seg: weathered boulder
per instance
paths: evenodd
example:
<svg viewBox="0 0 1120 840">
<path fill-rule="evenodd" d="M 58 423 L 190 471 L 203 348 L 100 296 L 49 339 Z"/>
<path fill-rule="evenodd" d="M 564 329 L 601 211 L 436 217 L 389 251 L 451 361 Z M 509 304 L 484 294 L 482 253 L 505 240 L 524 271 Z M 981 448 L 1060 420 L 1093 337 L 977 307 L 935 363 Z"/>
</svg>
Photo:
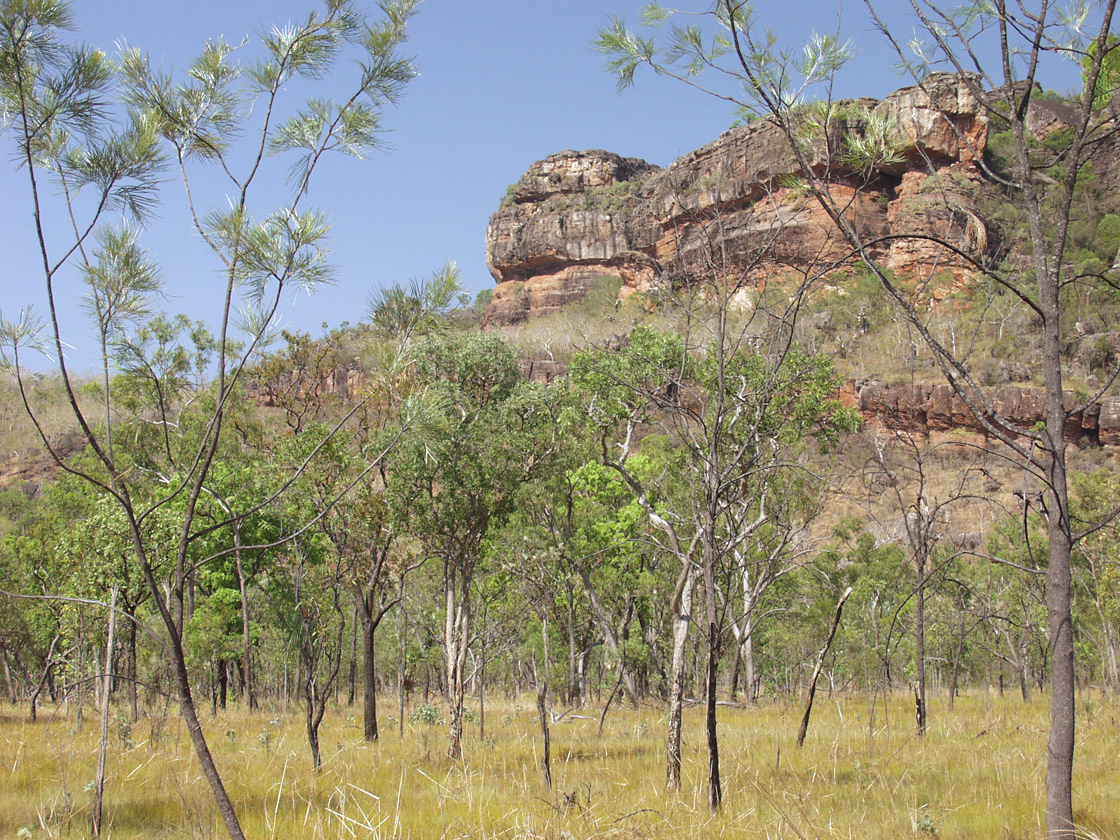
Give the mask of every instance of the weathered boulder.
<svg viewBox="0 0 1120 840">
<path fill-rule="evenodd" d="M 1104 397 L 1101 403 L 1098 418 L 1098 441 L 1103 445 L 1115 446 L 1120 445 L 1120 397 Z"/>
<path fill-rule="evenodd" d="M 483 326 L 495 323 L 510 325 L 521 323 L 533 317 L 558 310 L 568 304 L 582 299 L 592 288 L 595 282 L 605 271 L 598 266 L 569 265 L 554 273 L 533 276 L 524 281 L 510 281 L 499 283 L 494 289 L 490 304 L 483 318 Z"/>
<path fill-rule="evenodd" d="M 560 152 L 532 165 L 514 187 L 510 195 L 512 202 L 516 204 L 540 202 L 555 196 L 581 194 L 593 190 L 636 179 L 657 168 L 641 160 L 634 158 L 624 158 L 616 154 L 601 150 L 578 153 L 570 151 Z"/>
</svg>

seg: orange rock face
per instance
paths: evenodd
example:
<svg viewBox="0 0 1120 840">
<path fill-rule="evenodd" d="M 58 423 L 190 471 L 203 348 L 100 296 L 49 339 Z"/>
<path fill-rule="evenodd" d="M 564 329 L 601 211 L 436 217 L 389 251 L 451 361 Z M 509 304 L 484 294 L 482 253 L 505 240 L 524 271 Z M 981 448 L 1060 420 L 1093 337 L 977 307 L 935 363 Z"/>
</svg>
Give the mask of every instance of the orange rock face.
<svg viewBox="0 0 1120 840">
<path fill-rule="evenodd" d="M 857 388 L 857 404 L 865 421 L 884 425 L 890 429 L 930 438 L 949 432 L 973 434 L 979 443 L 992 439 L 992 434 L 948 384 L 891 385 L 879 382 L 868 382 Z M 1120 446 L 1120 397 L 1106 397 L 1088 410 L 1078 412 L 1075 394 L 1067 393 L 1066 400 L 1070 413 L 1066 422 L 1065 439 L 1077 446 L 1093 445 Z M 1044 419 L 1044 394 L 1039 390 L 1003 387 L 982 389 L 984 399 L 992 410 L 992 423 L 1006 430 L 1029 430 Z"/>
<path fill-rule="evenodd" d="M 495 287 L 490 305 L 484 315 L 482 323 L 485 328 L 491 324 L 514 325 L 549 312 L 556 311 L 568 304 L 582 299 L 592 288 L 596 280 L 608 276 L 609 267 L 595 265 L 587 266 L 574 265 L 563 268 L 553 274 L 536 275 L 524 281 L 511 281 L 500 283 Z"/>
<path fill-rule="evenodd" d="M 915 278 L 924 282 L 939 275 L 951 276 L 954 288 L 968 282 L 976 271 L 975 261 L 989 252 L 988 228 L 979 208 L 979 200 L 986 188 L 977 168 L 973 163 L 957 162 L 931 174 L 917 169 L 904 173 L 889 205 L 888 224 L 893 237 L 886 265 L 897 274 Z M 951 290 L 942 284 L 932 292 L 935 297 Z"/>
<path fill-rule="evenodd" d="M 516 323 L 583 297 L 604 277 L 622 277 L 625 294 L 653 291 L 659 285 L 744 277 L 761 284 L 774 275 L 825 273 L 855 260 L 843 235 L 822 207 L 797 185 L 803 176 L 779 126 L 764 120 L 733 130 L 663 169 L 603 151 L 561 152 L 531 166 L 490 221 L 486 234 L 487 262 L 497 284 L 484 324 L 494 326 Z M 940 272 L 954 283 L 966 283 L 988 248 L 989 230 L 978 209 L 984 185 L 974 162 L 986 146 L 988 123 L 964 80 L 934 74 L 920 87 L 904 88 L 881 102 L 858 99 L 812 137 L 808 148 L 814 172 L 826 176 L 831 195 L 876 255 L 897 273 L 926 279 Z M 876 118 L 890 122 L 895 151 L 906 160 L 869 173 L 856 173 L 844 153 L 850 137 L 866 132 Z M 946 239 L 953 248 L 931 244 L 927 237 Z"/>
</svg>

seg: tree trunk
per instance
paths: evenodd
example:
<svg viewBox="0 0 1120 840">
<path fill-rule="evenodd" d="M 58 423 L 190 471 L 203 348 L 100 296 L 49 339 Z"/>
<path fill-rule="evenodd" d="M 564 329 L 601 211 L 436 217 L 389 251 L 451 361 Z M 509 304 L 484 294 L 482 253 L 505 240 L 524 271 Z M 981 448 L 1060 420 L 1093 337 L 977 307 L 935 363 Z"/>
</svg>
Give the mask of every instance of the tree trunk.
<svg viewBox="0 0 1120 840">
<path fill-rule="evenodd" d="M 29 702 L 29 719 L 31 723 L 37 722 L 37 711 L 38 699 L 43 689 L 43 682 L 34 687 L 30 695 Z"/>
<path fill-rule="evenodd" d="M 924 736 L 927 724 L 926 701 L 925 644 L 925 564 L 924 560 L 918 564 L 918 583 L 916 597 L 916 669 L 917 677 L 915 691 L 916 713 L 916 730 L 919 737 Z"/>
<path fill-rule="evenodd" d="M 447 656 L 447 695 L 450 709 L 449 724 L 448 758 L 458 762 L 462 757 L 463 714 L 465 687 L 463 678 L 468 641 L 469 621 L 469 596 L 470 584 L 468 576 L 463 575 L 460 581 L 462 592 L 456 593 L 456 577 L 452 574 L 447 580 L 447 616 L 446 620 Z"/>
<path fill-rule="evenodd" d="M 217 671 L 217 665 L 212 663 L 210 677 L 210 692 L 211 714 L 212 718 L 216 717 L 217 713 L 218 680 Z"/>
<path fill-rule="evenodd" d="M 315 709 L 316 703 L 315 690 L 310 678 L 305 689 L 306 711 L 305 719 L 308 741 L 316 771 L 321 771 L 322 762 L 318 734 L 318 723 L 315 718 Z"/>
<path fill-rule="evenodd" d="M 741 646 L 737 637 L 734 641 L 734 654 L 732 657 L 732 671 L 729 680 L 729 684 L 730 698 L 732 702 L 737 702 L 740 688 L 740 674 L 742 666 L 741 657 Z"/>
<path fill-rule="evenodd" d="M 1064 457 L 1054 459 L 1052 487 L 1057 488 L 1056 511 L 1052 513 L 1049 530 L 1050 545 L 1046 600 L 1051 651 L 1050 733 L 1048 746 L 1047 779 L 1047 828 L 1051 840 L 1071 840 L 1075 837 L 1072 807 L 1072 773 L 1075 739 L 1075 673 L 1071 607 L 1071 548 Z M 1064 424 L 1064 411 L 1059 400 L 1058 408 Z M 1064 443 L 1056 443 L 1064 449 Z"/>
<path fill-rule="evenodd" d="M 542 750 L 541 767 L 546 789 L 551 790 L 552 786 L 550 759 L 550 736 L 548 706 L 548 693 L 549 689 L 548 670 L 549 666 L 548 647 L 548 635 L 547 619 L 542 619 L 542 630 L 544 659 L 543 668 L 538 676 L 537 703 L 538 714 L 542 735 Z"/>
<path fill-rule="evenodd" d="M 352 707 L 356 694 L 356 672 L 357 642 L 360 619 L 359 616 L 359 609 L 356 604 L 352 616 L 352 632 L 350 657 L 348 673 L 348 693 L 347 706 Z"/>
<path fill-rule="evenodd" d="M 77 660 L 75 666 L 75 673 L 84 676 L 86 669 L 86 659 L 87 653 L 85 639 L 85 627 L 84 622 L 79 621 L 76 630 Z M 67 701 L 73 692 L 75 697 L 75 730 L 80 733 L 84 726 L 84 713 L 86 693 L 82 687 L 72 687 L 67 689 Z M 98 683 L 95 678 L 92 683 Z"/>
<path fill-rule="evenodd" d="M 714 620 L 709 619 L 706 703 L 706 729 L 709 758 L 709 808 L 714 813 L 720 809 L 722 801 L 722 789 L 721 785 L 716 712 L 717 708 L 717 677 L 720 654 L 720 640 L 718 628 Z M 714 609 L 709 605 L 709 611 Z"/>
<path fill-rule="evenodd" d="M 459 761 L 462 757 L 463 716 L 464 700 L 464 687 L 461 672 L 453 676 L 453 683 L 450 689 L 449 718 L 449 727 L 448 758 L 453 761 Z"/>
<path fill-rule="evenodd" d="M 1103 643 L 1104 649 L 1102 659 L 1104 665 L 1103 669 L 1107 675 L 1107 681 L 1114 693 L 1120 690 L 1120 653 L 1117 648 L 1117 630 L 1107 619 L 1104 623 L 1104 638 Z"/>
<path fill-rule="evenodd" d="M 0 659 L 2 659 L 6 686 L 10 704 L 14 706 L 18 701 L 11 673 L 10 665 L 8 659 L 8 655 L 6 650 L 0 650 Z"/>
<path fill-rule="evenodd" d="M 244 696 L 247 710 L 252 712 L 256 707 L 256 698 L 254 692 L 254 685 L 251 678 L 251 640 L 247 577 L 244 571 L 241 549 L 240 524 L 238 520 L 234 519 L 233 530 L 235 553 L 235 563 L 239 589 L 242 626 L 242 642 L 241 675 Z"/>
<path fill-rule="evenodd" d="M 744 679 L 748 702 L 755 702 L 755 685 L 756 681 L 753 640 L 753 612 L 755 604 L 755 594 L 750 581 L 750 570 L 744 559 L 741 559 L 741 580 L 744 610 L 742 627 L 737 629 L 735 668 L 737 674 L 742 667 L 744 674 Z M 736 681 L 732 680 L 732 692 Z"/>
<path fill-rule="evenodd" d="M 228 660 L 222 659 L 218 663 L 218 698 L 219 708 L 224 711 L 226 709 L 227 701 L 229 670 L 229 664 Z"/>
<path fill-rule="evenodd" d="M 578 652 L 575 627 L 575 598 L 574 587 L 570 579 L 566 581 L 568 600 L 567 606 L 569 674 L 568 685 L 568 705 L 573 706 L 582 705 L 582 698 L 577 671 L 577 662 Z"/>
<path fill-rule="evenodd" d="M 578 679 L 578 692 L 579 704 L 581 708 L 586 707 L 588 700 L 587 694 L 586 673 L 586 660 L 591 648 L 589 648 L 580 652 L 577 665 Z"/>
<path fill-rule="evenodd" d="M 948 704 L 949 711 L 953 709 L 958 690 L 958 680 L 959 666 L 963 651 L 964 639 L 963 634 L 955 647 L 951 667 Z"/>
<path fill-rule="evenodd" d="M 42 676 L 37 685 L 32 686 L 32 691 L 30 697 L 30 706 L 29 713 L 31 723 L 37 722 L 37 714 L 38 700 L 44 690 L 49 682 L 54 665 L 54 652 L 58 643 L 61 638 L 61 634 L 56 633 L 51 642 L 47 653 L 46 662 Z"/>
<path fill-rule="evenodd" d="M 1025 639 L 1020 641 L 1019 647 L 1016 653 L 1016 669 L 1022 698 L 1024 702 L 1029 704 L 1031 700 L 1029 670 Z"/>
<path fill-rule="evenodd" d="M 741 655 L 744 671 L 744 680 L 747 693 L 748 702 L 755 703 L 758 698 L 758 678 L 756 673 L 754 651 L 753 623 L 748 615 L 744 640 L 741 649 Z"/>
<path fill-rule="evenodd" d="M 840 622 L 844 604 L 852 592 L 852 587 L 848 587 L 838 601 L 831 629 L 824 645 L 819 653 L 814 671 L 810 681 L 806 705 L 798 732 L 796 741 L 798 748 L 802 747 L 806 736 L 816 689 L 817 682 Z"/>
<path fill-rule="evenodd" d="M 246 840 L 240 825 L 236 813 L 216 767 L 197 716 L 183 654 L 178 637 L 172 637 L 172 664 L 175 676 L 179 698 L 180 709 L 197 756 L 231 840 Z"/>
<path fill-rule="evenodd" d="M 111 674 L 107 667 L 103 677 L 99 749 L 95 782 L 91 832 L 93 837 L 100 837 L 102 825 L 105 767 L 108 738 Z M 114 640 L 117 598 L 119 590 L 113 587 L 109 612 L 108 638 L 106 648 L 106 664 L 111 663 Z"/>
<path fill-rule="evenodd" d="M 666 779 L 668 789 L 673 790 L 679 789 L 681 770 L 681 738 L 683 707 L 683 693 L 685 669 L 685 658 L 696 578 L 693 568 L 689 563 L 682 570 L 672 606 L 673 620 L 673 640 L 669 694 L 668 731 L 666 752 L 667 762 Z"/>
<path fill-rule="evenodd" d="M 480 661 L 478 672 L 479 725 L 479 737 L 480 741 L 485 740 L 485 723 L 486 719 L 485 692 L 486 688 L 485 677 L 486 652 L 485 645 L 485 640 L 484 637 L 480 644 L 481 648 Z"/>
<path fill-rule="evenodd" d="M 126 680 L 128 684 L 128 695 L 131 719 L 134 723 L 139 720 L 138 697 L 137 637 L 137 627 L 134 612 L 125 613 L 128 618 L 126 674 Z"/>
<path fill-rule="evenodd" d="M 406 707 L 406 648 L 403 622 L 397 622 L 398 650 L 397 687 L 398 711 L 398 733 L 403 740 L 404 735 Z"/>
<path fill-rule="evenodd" d="M 636 685 L 622 657 L 619 643 L 598 597 L 597 592 L 587 572 L 581 567 L 578 571 L 587 593 L 606 645 L 612 656 L 618 664 L 623 685 L 635 706 L 639 703 Z"/>
<path fill-rule="evenodd" d="M 717 621 L 716 589 L 715 585 L 716 539 L 715 525 L 718 521 L 719 477 L 710 464 L 716 462 L 713 457 L 706 470 L 706 495 L 708 502 L 702 545 L 702 572 L 707 631 L 706 702 L 706 731 L 709 761 L 709 809 L 714 814 L 719 810 L 722 802 L 717 725 L 717 702 L 718 670 L 721 653 L 721 629 Z"/>
<path fill-rule="evenodd" d="M 363 626 L 363 713 L 364 737 L 367 742 L 377 741 L 379 736 L 377 719 L 376 682 L 377 676 L 375 642 L 375 624 L 361 611 L 360 620 Z"/>
</svg>

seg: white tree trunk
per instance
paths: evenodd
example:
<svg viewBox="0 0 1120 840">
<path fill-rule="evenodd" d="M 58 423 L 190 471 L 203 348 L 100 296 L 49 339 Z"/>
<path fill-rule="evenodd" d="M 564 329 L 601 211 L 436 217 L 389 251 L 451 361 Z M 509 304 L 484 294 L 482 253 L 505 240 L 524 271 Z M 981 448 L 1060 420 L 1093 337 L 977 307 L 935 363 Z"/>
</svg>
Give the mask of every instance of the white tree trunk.
<svg viewBox="0 0 1120 840">
<path fill-rule="evenodd" d="M 685 653 L 692 610 L 693 594 L 697 576 L 694 568 L 689 564 L 683 569 L 674 600 L 673 619 L 673 639 L 669 701 L 667 751 L 667 787 L 674 790 L 679 788 L 681 769 L 681 737 L 683 702 L 683 681 L 685 670 Z"/>
</svg>

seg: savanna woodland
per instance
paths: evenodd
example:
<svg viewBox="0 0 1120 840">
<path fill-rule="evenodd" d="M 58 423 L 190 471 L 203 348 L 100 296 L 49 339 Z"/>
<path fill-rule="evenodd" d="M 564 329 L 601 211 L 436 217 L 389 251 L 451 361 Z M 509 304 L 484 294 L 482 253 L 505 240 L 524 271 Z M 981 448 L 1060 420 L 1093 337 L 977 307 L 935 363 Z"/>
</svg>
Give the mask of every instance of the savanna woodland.
<svg viewBox="0 0 1120 840">
<path fill-rule="evenodd" d="M 1120 838 L 1120 331 L 1120 40 L 1112 32 L 1115 0 L 1070 4 L 982 1 L 959 6 L 914 0 L 905 32 L 885 21 L 873 0 L 855 9 L 896 54 L 901 90 L 881 101 L 832 96 L 857 46 L 835 34 L 783 45 L 737 0 L 675 11 L 650 3 L 639 22 L 614 18 L 591 43 L 621 87 L 682 84 L 735 105 L 739 119 L 720 139 L 662 169 L 605 152 L 561 153 L 533 165 L 500 203 L 485 234 L 494 290 L 467 294 L 453 262 L 422 279 L 372 291 L 362 318 L 316 337 L 275 326 L 280 299 L 333 282 L 327 209 L 314 207 L 312 186 L 328 166 L 379 166 L 384 109 L 401 105 L 423 57 L 407 53 L 414 0 L 384 0 L 374 12 L 333 0 L 240 46 L 211 40 L 183 72 L 159 68 L 142 49 L 85 47 L 62 0 L 0 0 L 0 140 L 34 212 L 9 238 L 33 243 L 47 309 L 1 320 L 4 466 L 0 480 L 0 835 L 7 837 L 1008 838 Z M 188 236 L 206 246 L 216 321 L 167 312 L 162 270 L 144 245 L 146 224 L 173 198 L 189 207 Z M 78 277 L 97 358 L 74 359 L 58 313 L 60 283 Z M 1044 71 L 1057 60 L 1078 67 L 1079 89 L 1050 91 Z"/>
</svg>

